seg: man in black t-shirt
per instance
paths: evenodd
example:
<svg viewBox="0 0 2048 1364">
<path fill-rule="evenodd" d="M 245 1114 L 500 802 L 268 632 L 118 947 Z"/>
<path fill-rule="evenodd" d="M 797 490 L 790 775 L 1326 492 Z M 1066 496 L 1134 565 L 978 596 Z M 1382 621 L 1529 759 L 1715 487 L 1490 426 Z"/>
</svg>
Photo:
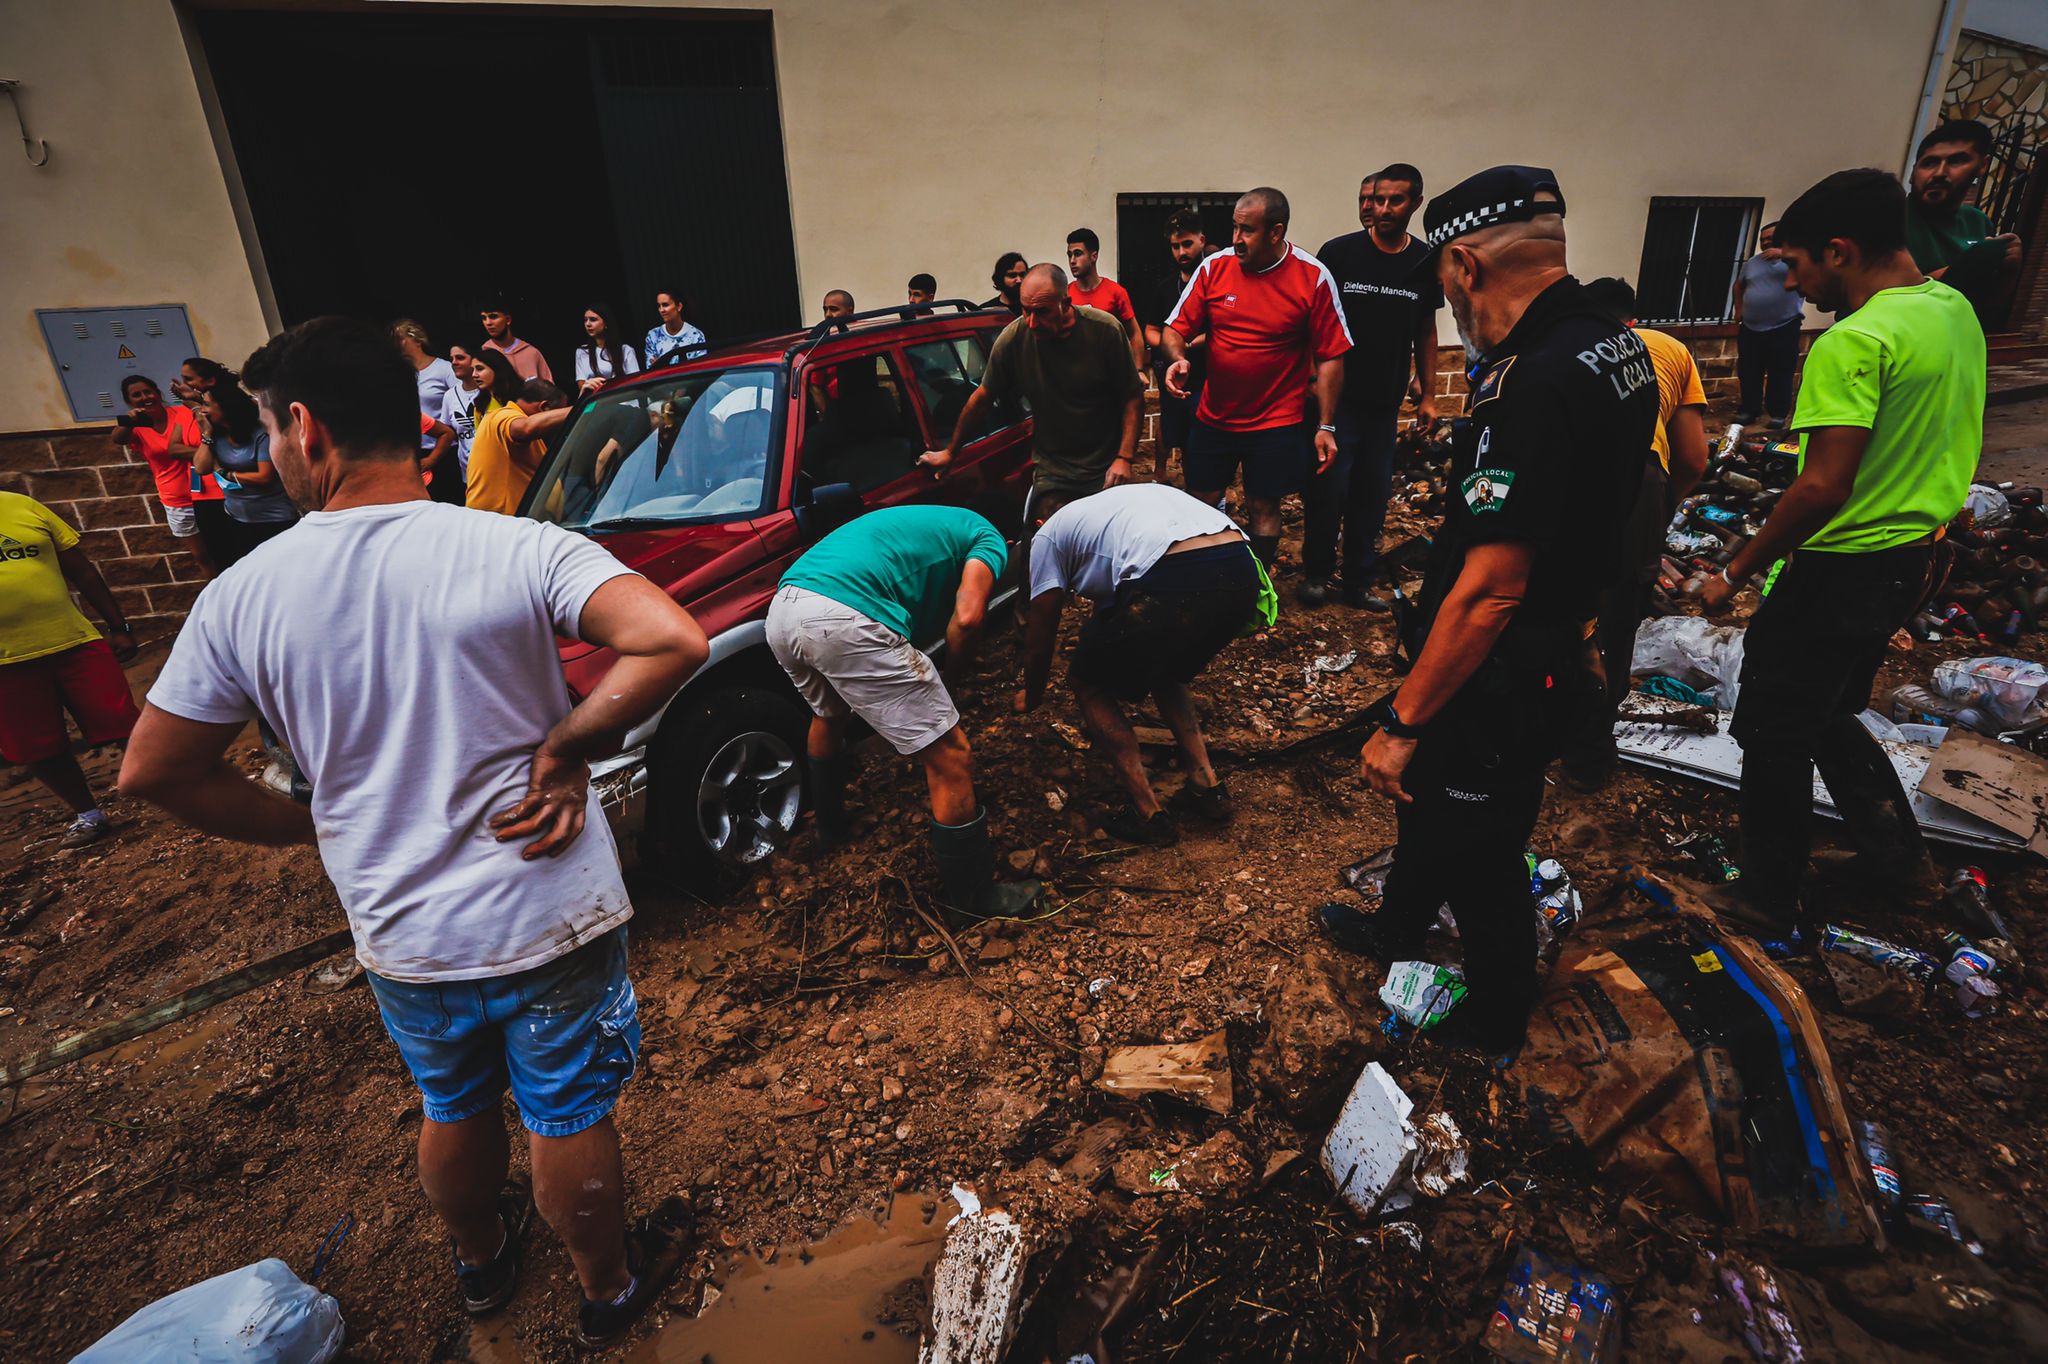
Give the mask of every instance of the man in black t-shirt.
<svg viewBox="0 0 2048 1364">
<path fill-rule="evenodd" d="M 1206 370 L 1208 335 L 1199 335 L 1186 342 L 1190 367 L 1187 398 L 1175 397 L 1166 387 L 1163 376 L 1168 364 L 1160 331 L 1173 313 L 1196 268 L 1212 251 L 1198 211 L 1182 207 L 1168 217 L 1164 233 L 1176 264 L 1177 277 L 1157 290 L 1141 318 L 1159 394 L 1160 431 L 1155 461 L 1155 478 L 1163 479 L 1172 453 L 1185 450 L 1191 415 L 1199 401 Z"/>
<path fill-rule="evenodd" d="M 1412 165 L 1397 162 L 1360 183 L 1360 231 L 1327 241 L 1316 255 L 1334 276 L 1355 346 L 1346 357 L 1345 381 L 1337 415 L 1338 458 L 1320 478 L 1311 481 L 1305 496 L 1304 577 L 1296 593 L 1305 606 L 1322 606 L 1338 571 L 1339 528 L 1343 538 L 1342 589 L 1347 604 L 1384 611 L 1387 602 L 1368 591 L 1390 492 L 1398 413 L 1404 397 L 1416 398 L 1419 420 L 1426 425 L 1435 420 L 1436 313 L 1445 300 L 1434 278 L 1414 273 L 1427 248 L 1406 230 L 1423 197 L 1422 174 Z"/>
<path fill-rule="evenodd" d="M 1397 803 L 1398 839 L 1380 911 L 1371 917 L 1337 902 L 1322 909 L 1324 928 L 1338 943 L 1394 961 L 1418 958 L 1439 906 L 1448 903 L 1460 931 L 1470 994 L 1445 1027 L 1494 1055 L 1518 1048 L 1535 995 L 1535 930 L 1524 851 L 1542 802 L 1546 772 L 1587 694 L 1578 683 L 1585 625 L 1619 568 L 1624 524 L 1641 484 L 1641 462 L 1659 413 L 1657 379 L 1642 339 L 1591 304 L 1566 268 L 1562 194 L 1551 171 L 1503 165 L 1466 180 L 1431 205 L 1426 268 L 1442 286 L 1468 348 L 1477 348 L 1470 412 L 1455 437 L 1447 508 L 1422 591 L 1414 665 L 1399 689 L 1368 712 L 1379 726 L 1361 753 L 1362 777 Z"/>
</svg>

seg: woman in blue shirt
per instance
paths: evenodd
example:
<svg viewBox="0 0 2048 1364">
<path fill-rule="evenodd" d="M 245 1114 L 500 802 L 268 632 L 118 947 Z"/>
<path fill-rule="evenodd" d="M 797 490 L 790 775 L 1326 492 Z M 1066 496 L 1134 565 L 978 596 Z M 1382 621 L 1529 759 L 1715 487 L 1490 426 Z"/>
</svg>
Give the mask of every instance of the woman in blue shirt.
<svg viewBox="0 0 2048 1364">
<path fill-rule="evenodd" d="M 299 512 L 281 488 L 270 457 L 268 436 L 262 427 L 255 400 L 231 376 L 206 391 L 197 410 L 202 439 L 194 460 L 196 470 L 215 475 L 225 495 L 225 509 L 234 527 L 234 549 L 229 562 L 218 566 L 223 570 L 267 540 L 287 530 L 298 518 Z"/>
</svg>

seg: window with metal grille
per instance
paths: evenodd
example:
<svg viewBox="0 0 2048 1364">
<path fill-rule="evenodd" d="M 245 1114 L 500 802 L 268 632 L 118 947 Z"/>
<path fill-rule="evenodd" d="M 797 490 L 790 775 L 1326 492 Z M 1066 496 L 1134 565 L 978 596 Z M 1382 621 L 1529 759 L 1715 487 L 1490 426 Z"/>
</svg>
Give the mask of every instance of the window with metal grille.
<svg viewBox="0 0 2048 1364">
<path fill-rule="evenodd" d="M 1644 323 L 1713 322 L 1732 318 L 1733 285 L 1743 261 L 1752 253 L 1763 202 L 1760 198 L 1704 197 L 1656 197 L 1651 200 L 1636 290 L 1638 316 Z"/>
</svg>

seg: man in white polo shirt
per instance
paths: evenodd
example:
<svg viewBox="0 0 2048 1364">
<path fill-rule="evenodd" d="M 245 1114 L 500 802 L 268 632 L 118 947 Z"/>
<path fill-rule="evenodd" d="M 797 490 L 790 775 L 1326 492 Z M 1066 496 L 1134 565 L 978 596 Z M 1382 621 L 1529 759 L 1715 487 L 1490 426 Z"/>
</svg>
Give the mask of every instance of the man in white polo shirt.
<svg viewBox="0 0 2048 1364">
<path fill-rule="evenodd" d="M 672 1198 L 629 1230 L 613 1105 L 635 1068 L 639 1029 L 623 928 L 633 912 L 587 768 L 670 697 L 709 653 L 702 631 L 669 597 L 592 543 L 547 524 L 431 502 L 417 472 L 418 405 L 411 367 L 380 328 L 324 317 L 285 331 L 248 358 L 243 380 L 257 396 L 280 482 L 306 514 L 290 536 L 264 543 L 198 597 L 130 741 L 120 785 L 213 835 L 269 845 L 315 844 L 345 910 L 385 1024 L 425 1097 L 418 1166 L 424 1191 L 454 1239 L 457 1288 L 471 1315 L 493 1313 L 512 1297 L 529 1210 L 535 1204 L 567 1246 L 583 1289 L 578 1336 L 593 1345 L 620 1335 L 659 1295 L 680 1258 L 688 1206 Z M 285 740 L 313 785 L 310 811 L 248 780 L 222 759 L 229 744 L 259 714 Z M 558 658 L 557 634 L 608 647 L 618 660 L 580 704 L 570 696 Z M 509 1087 L 529 1133 L 534 1191 L 508 1185 L 502 1097 Z"/>
<path fill-rule="evenodd" d="M 1188 684 L 1239 634 L 1258 606 L 1262 580 L 1247 539 L 1224 512 L 1166 484 L 1119 485 L 1069 504 L 1047 520 L 1032 542 L 1024 688 L 1016 700 L 1019 712 L 1035 708 L 1045 691 L 1064 607 L 1070 594 L 1088 597 L 1095 605 L 1070 658 L 1068 676 L 1088 728 L 1116 768 L 1130 796 L 1130 807 L 1104 811 L 1098 820 L 1108 831 L 1130 842 L 1168 845 L 1179 839 L 1175 813 L 1188 813 L 1221 824 L 1233 816 L 1229 796 L 1211 766 Z M 1154 697 L 1180 748 L 1188 780 L 1171 802 L 1162 803 L 1146 777 L 1134 733 L 1121 705 L 1149 696 Z"/>
</svg>

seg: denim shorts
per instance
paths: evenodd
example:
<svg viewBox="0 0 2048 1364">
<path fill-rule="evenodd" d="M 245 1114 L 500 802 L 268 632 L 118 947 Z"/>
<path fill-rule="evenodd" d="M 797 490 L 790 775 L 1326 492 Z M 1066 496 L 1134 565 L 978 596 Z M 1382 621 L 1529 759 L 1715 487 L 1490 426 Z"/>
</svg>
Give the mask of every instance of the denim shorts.
<svg viewBox="0 0 2048 1364">
<path fill-rule="evenodd" d="M 541 966 L 507 976 L 448 982 L 398 982 L 367 973 L 385 1024 L 423 1095 L 425 1116 L 436 1122 L 455 1123 L 491 1110 L 510 1087 L 525 1127 L 539 1136 L 564 1138 L 606 1118 L 635 1069 L 641 1038 L 635 991 L 627 974 L 626 928 L 622 927 Z"/>
</svg>

